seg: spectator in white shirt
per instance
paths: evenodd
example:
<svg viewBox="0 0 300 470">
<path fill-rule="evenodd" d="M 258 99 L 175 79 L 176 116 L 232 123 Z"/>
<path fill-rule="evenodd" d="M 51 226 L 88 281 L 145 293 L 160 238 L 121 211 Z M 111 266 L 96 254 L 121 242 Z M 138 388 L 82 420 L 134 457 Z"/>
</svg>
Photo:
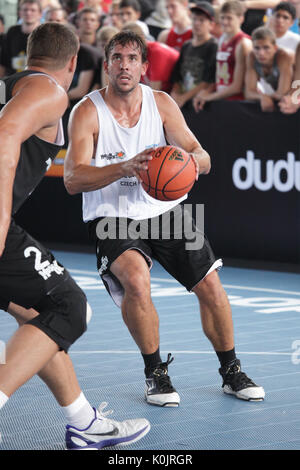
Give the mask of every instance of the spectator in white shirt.
<svg viewBox="0 0 300 470">
<path fill-rule="evenodd" d="M 277 46 L 282 47 L 290 52 L 295 53 L 298 45 L 300 41 L 300 35 L 289 30 L 293 24 L 296 18 L 296 10 L 294 6 L 289 2 L 283 1 L 278 4 L 273 10 L 273 14 L 271 18 L 269 26 L 274 32 L 276 36 L 276 42 Z"/>
</svg>

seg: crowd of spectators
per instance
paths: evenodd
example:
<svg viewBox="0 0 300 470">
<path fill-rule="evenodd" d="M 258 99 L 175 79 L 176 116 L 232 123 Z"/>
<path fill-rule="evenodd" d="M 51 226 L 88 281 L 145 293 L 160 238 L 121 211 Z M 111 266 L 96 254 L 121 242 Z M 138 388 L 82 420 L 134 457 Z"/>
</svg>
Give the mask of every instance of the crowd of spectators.
<svg viewBox="0 0 300 470">
<path fill-rule="evenodd" d="M 0 78 L 24 69 L 26 65 L 26 47 L 28 36 L 41 22 L 52 21 L 64 23 L 75 30 L 80 40 L 77 67 L 69 92 L 70 106 L 64 118 L 66 126 L 71 108 L 91 90 L 107 86 L 103 65 L 105 44 L 121 29 L 130 29 L 141 35 L 148 44 L 148 69 L 142 81 L 154 89 L 168 92 L 182 109 L 187 104 L 199 112 L 206 109 L 207 103 L 217 100 L 249 100 L 259 102 L 263 112 L 271 112 L 277 109 L 284 113 L 295 113 L 299 108 L 297 86 L 300 79 L 300 36 L 299 32 L 300 0 L 281 1 L 277 0 L 214 0 L 208 1 L 190 0 L 18 0 L 16 24 L 6 28 L 5 8 L 0 9 Z"/>
</svg>

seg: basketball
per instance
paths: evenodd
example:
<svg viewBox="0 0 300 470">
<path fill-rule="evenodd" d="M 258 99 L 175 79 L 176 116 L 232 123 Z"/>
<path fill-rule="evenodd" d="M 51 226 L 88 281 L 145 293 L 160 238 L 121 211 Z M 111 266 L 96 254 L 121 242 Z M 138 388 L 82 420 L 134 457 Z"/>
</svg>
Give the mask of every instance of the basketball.
<svg viewBox="0 0 300 470">
<path fill-rule="evenodd" d="M 195 163 L 190 155 L 182 149 L 171 145 L 167 145 L 155 149 L 152 153 L 152 159 L 148 163 L 148 170 L 144 170 L 140 172 L 143 189 L 151 196 L 156 199 L 163 201 L 168 201 L 175 200 L 180 198 L 190 191 L 195 181 L 196 173 Z"/>
</svg>

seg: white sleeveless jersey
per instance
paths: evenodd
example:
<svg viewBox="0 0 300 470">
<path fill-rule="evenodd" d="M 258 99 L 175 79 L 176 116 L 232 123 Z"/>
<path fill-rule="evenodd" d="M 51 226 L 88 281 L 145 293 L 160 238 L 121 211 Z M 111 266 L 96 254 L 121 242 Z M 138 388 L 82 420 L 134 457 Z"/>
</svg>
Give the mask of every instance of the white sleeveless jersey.
<svg viewBox="0 0 300 470">
<path fill-rule="evenodd" d="M 97 110 L 99 123 L 99 132 L 95 160 L 91 163 L 98 167 L 102 167 L 130 159 L 145 149 L 166 145 L 163 126 L 156 104 L 152 89 L 145 85 L 140 84 L 142 91 L 142 106 L 139 120 L 135 126 L 131 128 L 122 127 L 116 120 L 107 106 L 100 93 L 96 90 L 86 95 L 94 104 Z M 158 201 L 147 194 L 136 177 L 124 177 L 99 190 L 83 193 L 83 218 L 85 222 L 100 217 L 124 217 L 138 220 L 155 217 L 169 210 L 187 197 L 187 195 L 175 201 Z"/>
</svg>

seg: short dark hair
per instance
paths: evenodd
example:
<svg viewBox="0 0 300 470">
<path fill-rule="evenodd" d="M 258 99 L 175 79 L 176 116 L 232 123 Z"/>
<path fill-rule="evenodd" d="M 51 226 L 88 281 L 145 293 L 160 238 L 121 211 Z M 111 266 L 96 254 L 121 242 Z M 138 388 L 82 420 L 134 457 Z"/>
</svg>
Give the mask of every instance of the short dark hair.
<svg viewBox="0 0 300 470">
<path fill-rule="evenodd" d="M 132 31 L 124 30 L 113 36 L 113 37 L 108 43 L 105 48 L 105 57 L 106 61 L 108 61 L 110 54 L 112 50 L 116 45 L 120 45 L 123 47 L 129 44 L 136 44 L 140 51 L 142 58 L 143 63 L 147 61 L 147 45 L 143 38 L 139 35 Z"/>
<path fill-rule="evenodd" d="M 119 3 L 119 8 L 132 7 L 135 11 L 140 12 L 141 12 L 141 7 L 140 3 L 136 0 L 121 0 L 120 5 Z"/>
<path fill-rule="evenodd" d="M 85 7 L 83 8 L 77 12 L 77 19 L 79 19 L 85 14 L 94 14 L 99 18 L 98 12 L 97 12 L 95 8 L 91 7 Z"/>
<path fill-rule="evenodd" d="M 46 22 L 36 27 L 29 36 L 27 46 L 27 61 L 29 66 L 44 66 L 51 70 L 59 70 L 63 68 L 72 57 L 76 55 L 79 49 L 79 41 L 75 33 L 67 26 L 60 23 L 52 22 Z"/>
<path fill-rule="evenodd" d="M 295 20 L 297 16 L 295 7 L 294 6 L 294 5 L 288 2 L 283 1 L 276 5 L 277 6 L 273 9 L 273 13 L 275 13 L 280 10 L 283 10 L 289 13 L 292 17 Z"/>
<path fill-rule="evenodd" d="M 1 21 L 4 26 L 5 24 L 5 18 L 1 13 L 0 16 L 0 21 Z"/>
<path fill-rule="evenodd" d="M 268 28 L 264 26 L 262 26 L 257 28 L 252 32 L 252 33 L 251 37 L 252 41 L 259 40 L 264 40 L 268 39 L 273 43 L 271 44 L 276 44 L 276 37 L 274 32 Z"/>
</svg>

